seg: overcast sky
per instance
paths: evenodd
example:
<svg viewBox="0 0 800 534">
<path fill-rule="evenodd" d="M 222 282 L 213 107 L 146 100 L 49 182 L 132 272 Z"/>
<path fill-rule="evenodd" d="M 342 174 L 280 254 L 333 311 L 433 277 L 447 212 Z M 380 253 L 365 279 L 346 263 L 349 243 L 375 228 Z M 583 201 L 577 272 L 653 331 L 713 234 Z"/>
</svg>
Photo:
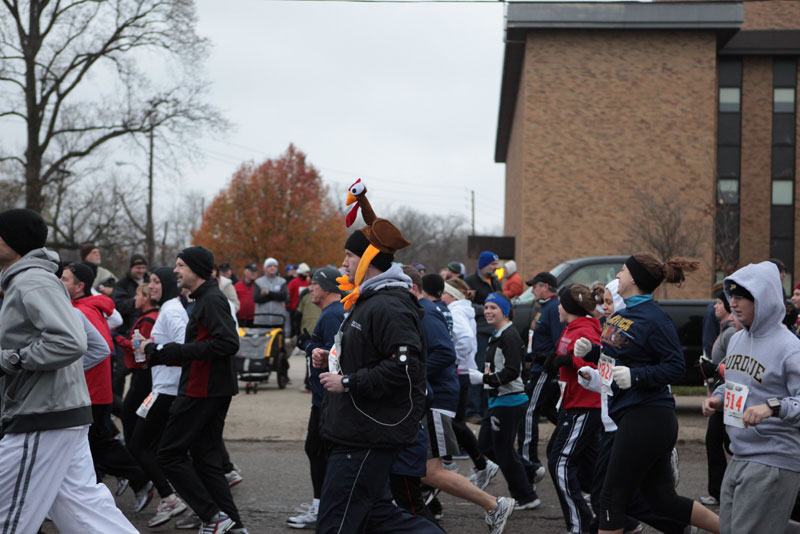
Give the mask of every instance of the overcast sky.
<svg viewBox="0 0 800 534">
<path fill-rule="evenodd" d="M 493 161 L 503 54 L 503 3 L 458 4 L 454 3 L 396 4 L 246 0 L 198 0 L 199 33 L 213 41 L 213 51 L 207 63 L 207 74 L 213 85 L 210 99 L 236 127 L 224 137 L 201 142 L 207 158 L 190 179 L 210 199 L 225 183 L 241 162 L 277 156 L 292 142 L 305 153 L 334 191 L 344 197 L 347 186 L 360 176 L 368 184 L 370 199 L 378 213 L 394 205 L 409 205 L 428 212 L 451 212 L 470 217 L 469 190 L 476 190 L 476 230 L 502 232 L 504 196 L 504 166 Z"/>
</svg>

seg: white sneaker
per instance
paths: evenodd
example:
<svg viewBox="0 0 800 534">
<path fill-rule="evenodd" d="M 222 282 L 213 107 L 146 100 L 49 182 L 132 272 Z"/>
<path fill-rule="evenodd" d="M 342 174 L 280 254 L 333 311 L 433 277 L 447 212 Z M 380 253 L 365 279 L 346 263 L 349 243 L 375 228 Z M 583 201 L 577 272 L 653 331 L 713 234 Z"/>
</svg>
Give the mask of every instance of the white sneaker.
<svg viewBox="0 0 800 534">
<path fill-rule="evenodd" d="M 316 529 L 317 513 L 314 509 L 310 509 L 302 514 L 291 517 L 287 520 L 287 527 L 298 529 Z"/>
<path fill-rule="evenodd" d="M 673 448 L 670 459 L 670 464 L 672 471 L 674 482 L 674 486 L 677 490 L 680 476 L 679 465 L 679 458 L 677 449 Z"/>
<path fill-rule="evenodd" d="M 703 496 L 698 499 L 698 501 L 702 504 L 708 506 L 719 505 L 719 500 L 712 496 Z"/>
<path fill-rule="evenodd" d="M 149 503 L 152 499 L 154 493 L 153 489 L 153 485 L 152 481 L 148 481 L 146 485 L 139 490 L 135 492 L 135 512 L 141 512 Z"/>
<path fill-rule="evenodd" d="M 148 521 L 148 527 L 154 528 L 167 523 L 174 517 L 176 517 L 184 512 L 188 507 L 183 501 L 173 494 L 171 500 L 169 497 L 161 500 L 158 505 L 156 513 L 152 519 Z"/>
<path fill-rule="evenodd" d="M 545 467 L 543 466 L 539 466 L 536 470 L 535 474 L 534 483 L 538 483 L 545 477 L 546 471 Z"/>
<path fill-rule="evenodd" d="M 517 502 L 514 508 L 515 511 L 522 510 L 533 510 L 539 508 L 541 505 L 541 500 L 538 498 L 534 499 L 534 500 L 524 504 Z"/>
<path fill-rule="evenodd" d="M 233 470 L 228 473 L 225 473 L 226 480 L 231 488 L 237 485 L 243 481 L 243 477 L 235 470 Z"/>
<path fill-rule="evenodd" d="M 497 507 L 490 511 L 486 512 L 485 517 L 486 524 L 489 529 L 490 534 L 501 534 L 504 532 L 507 521 L 513 513 L 516 502 L 513 498 L 499 497 L 497 499 Z"/>
<path fill-rule="evenodd" d="M 482 490 L 486 488 L 497 473 L 499 469 L 498 465 L 487 458 L 486 460 L 487 464 L 485 469 L 481 470 L 474 470 L 474 476 L 471 481 L 477 487 Z"/>
<path fill-rule="evenodd" d="M 235 523 L 228 515 L 223 512 L 219 512 L 208 522 L 203 522 L 198 533 L 199 534 L 224 534 L 230 531 L 234 527 Z"/>
</svg>

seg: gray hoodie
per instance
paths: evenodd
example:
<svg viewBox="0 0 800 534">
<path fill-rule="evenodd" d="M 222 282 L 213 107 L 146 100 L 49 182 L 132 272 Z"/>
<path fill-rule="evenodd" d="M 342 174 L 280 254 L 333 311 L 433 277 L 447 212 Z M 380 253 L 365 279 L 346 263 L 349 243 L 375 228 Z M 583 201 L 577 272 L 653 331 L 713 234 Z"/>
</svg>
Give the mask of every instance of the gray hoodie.
<svg viewBox="0 0 800 534">
<path fill-rule="evenodd" d="M 30 252 L 0 274 L 0 285 L 6 293 L 0 313 L 0 395 L 0 433 L 19 433 L 81 426 L 92 422 L 91 403 L 84 375 L 81 357 L 87 350 L 87 340 L 83 325 L 75 313 L 64 285 L 54 275 L 57 267 L 44 247 Z"/>
<path fill-rule="evenodd" d="M 777 397 L 781 403 L 780 416 L 765 418 L 758 426 L 743 428 L 726 426 L 731 442 L 731 449 L 736 460 L 749 461 L 793 471 L 800 472 L 800 340 L 782 324 L 785 310 L 782 288 L 777 267 L 771 261 L 744 266 L 726 279 L 726 289 L 730 280 L 744 287 L 753 295 L 755 308 L 753 324 L 734 334 L 730 339 L 725 360 L 725 379 L 750 387 L 744 409 L 766 403 L 767 398 Z M 714 396 L 724 400 L 725 383 L 714 391 Z"/>
</svg>

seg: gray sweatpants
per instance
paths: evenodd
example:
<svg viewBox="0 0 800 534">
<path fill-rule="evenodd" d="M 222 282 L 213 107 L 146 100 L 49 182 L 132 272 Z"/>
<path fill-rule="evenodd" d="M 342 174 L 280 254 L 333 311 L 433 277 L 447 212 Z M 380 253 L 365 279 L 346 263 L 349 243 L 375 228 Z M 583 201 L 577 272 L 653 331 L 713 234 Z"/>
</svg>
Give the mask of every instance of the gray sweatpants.
<svg viewBox="0 0 800 534">
<path fill-rule="evenodd" d="M 721 487 L 720 506 L 720 534 L 740 534 L 783 533 L 787 526 L 800 484 L 800 473 L 753 462 L 734 460 L 728 464 Z"/>
</svg>

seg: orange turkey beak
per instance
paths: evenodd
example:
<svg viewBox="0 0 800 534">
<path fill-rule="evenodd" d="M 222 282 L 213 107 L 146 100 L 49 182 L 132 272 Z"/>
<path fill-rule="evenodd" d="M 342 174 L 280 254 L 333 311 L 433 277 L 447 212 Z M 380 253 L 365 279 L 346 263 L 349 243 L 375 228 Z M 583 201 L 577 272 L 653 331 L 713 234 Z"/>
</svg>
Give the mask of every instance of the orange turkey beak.
<svg viewBox="0 0 800 534">
<path fill-rule="evenodd" d="M 357 202 L 357 198 L 350 192 L 348 190 L 348 195 L 346 201 L 346 205 L 350 205 L 356 202 Z"/>
</svg>

